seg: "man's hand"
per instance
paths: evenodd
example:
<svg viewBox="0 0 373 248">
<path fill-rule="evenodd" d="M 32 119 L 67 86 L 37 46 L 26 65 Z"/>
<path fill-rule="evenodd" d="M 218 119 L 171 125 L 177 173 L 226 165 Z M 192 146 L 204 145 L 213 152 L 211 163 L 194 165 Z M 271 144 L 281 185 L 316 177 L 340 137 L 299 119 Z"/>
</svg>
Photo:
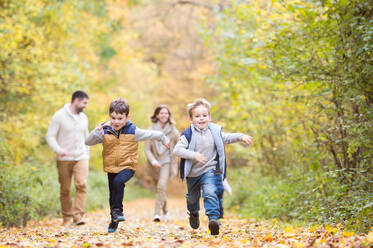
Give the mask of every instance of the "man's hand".
<svg viewBox="0 0 373 248">
<path fill-rule="evenodd" d="M 63 157 L 68 155 L 68 152 L 65 150 L 63 150 L 59 152 L 58 155 L 58 156 Z"/>
<path fill-rule="evenodd" d="M 195 156 L 195 160 L 200 163 L 205 164 L 207 161 L 207 159 L 204 155 L 197 152 L 196 152 Z"/>
<path fill-rule="evenodd" d="M 251 145 L 253 142 L 253 138 L 251 136 L 245 135 L 241 138 L 241 141 L 248 145 Z"/>
</svg>

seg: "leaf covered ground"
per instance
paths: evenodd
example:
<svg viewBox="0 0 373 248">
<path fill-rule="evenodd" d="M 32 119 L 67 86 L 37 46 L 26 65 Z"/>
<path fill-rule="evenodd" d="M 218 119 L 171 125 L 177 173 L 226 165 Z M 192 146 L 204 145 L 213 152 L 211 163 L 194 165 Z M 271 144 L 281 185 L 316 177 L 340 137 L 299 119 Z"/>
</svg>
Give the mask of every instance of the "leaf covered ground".
<svg viewBox="0 0 373 248">
<path fill-rule="evenodd" d="M 201 227 L 197 230 L 192 230 L 189 226 L 186 212 L 184 199 L 169 199 L 170 216 L 167 222 L 156 223 L 151 221 L 154 199 L 139 199 L 124 204 L 126 221 L 121 223 L 115 234 L 107 234 L 109 210 L 104 210 L 88 213 L 86 218 L 88 223 L 82 226 L 61 227 L 61 219 L 50 218 L 42 221 L 30 222 L 26 228 L 18 228 L 0 229 L 0 248 L 7 247 L 195 247 L 292 247 L 371 247 L 373 243 L 373 233 L 358 235 L 351 232 L 344 231 L 337 227 L 323 226 L 312 226 L 308 228 L 301 228 L 279 225 L 274 222 L 256 222 L 240 218 L 228 213 L 222 222 L 221 231 L 218 236 L 210 236 L 207 227 L 207 220 L 206 216 L 201 216 Z"/>
</svg>

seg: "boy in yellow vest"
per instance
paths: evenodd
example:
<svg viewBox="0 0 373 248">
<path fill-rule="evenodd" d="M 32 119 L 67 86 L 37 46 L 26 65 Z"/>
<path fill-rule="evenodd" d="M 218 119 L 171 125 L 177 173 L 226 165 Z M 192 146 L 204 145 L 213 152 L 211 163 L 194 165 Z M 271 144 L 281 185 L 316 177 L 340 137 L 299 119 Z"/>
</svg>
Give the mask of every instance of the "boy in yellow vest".
<svg viewBox="0 0 373 248">
<path fill-rule="evenodd" d="M 129 105 L 127 101 L 123 99 L 119 99 L 114 101 L 110 104 L 109 113 L 110 120 L 106 123 L 98 125 L 88 136 L 85 141 L 85 144 L 90 146 L 101 143 L 103 144 L 103 149 L 102 153 L 103 159 L 103 170 L 108 173 L 108 180 L 110 195 L 109 199 L 111 214 L 111 222 L 108 229 L 109 233 L 115 232 L 118 226 L 118 223 L 125 220 L 123 213 L 123 199 L 125 183 L 134 175 L 138 162 L 138 142 L 143 140 L 155 139 L 161 141 L 169 149 L 169 141 L 163 133 L 159 131 L 145 130 L 137 128 L 134 124 L 129 121 Z"/>
</svg>

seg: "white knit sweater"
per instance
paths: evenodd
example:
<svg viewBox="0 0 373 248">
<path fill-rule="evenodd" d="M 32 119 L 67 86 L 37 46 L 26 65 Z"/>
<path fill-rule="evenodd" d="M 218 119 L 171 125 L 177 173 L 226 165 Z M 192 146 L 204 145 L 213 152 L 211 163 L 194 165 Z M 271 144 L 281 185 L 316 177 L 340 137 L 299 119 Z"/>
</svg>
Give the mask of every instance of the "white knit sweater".
<svg viewBox="0 0 373 248">
<path fill-rule="evenodd" d="M 88 120 L 86 115 L 82 112 L 77 115 L 73 115 L 70 109 L 70 104 L 69 103 L 55 113 L 50 123 L 46 137 L 46 139 L 49 145 L 57 154 L 64 150 L 67 151 L 67 155 L 62 157 L 57 155 L 57 160 L 64 161 L 76 161 L 84 159 L 89 159 L 89 147 L 85 145 L 85 139 L 88 135 Z"/>
</svg>

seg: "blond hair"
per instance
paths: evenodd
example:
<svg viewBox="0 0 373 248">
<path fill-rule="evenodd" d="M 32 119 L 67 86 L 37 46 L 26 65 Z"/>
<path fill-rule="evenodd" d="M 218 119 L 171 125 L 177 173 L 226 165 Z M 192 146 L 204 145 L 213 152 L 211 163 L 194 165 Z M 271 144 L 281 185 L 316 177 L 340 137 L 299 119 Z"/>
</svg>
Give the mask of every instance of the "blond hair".
<svg viewBox="0 0 373 248">
<path fill-rule="evenodd" d="M 189 114 L 189 117 L 192 118 L 193 113 L 194 109 L 198 107 L 199 106 L 203 106 L 207 108 L 207 109 L 210 116 L 210 112 L 211 104 L 204 98 L 199 98 L 194 101 L 194 102 L 187 105 L 187 109 Z"/>
</svg>

